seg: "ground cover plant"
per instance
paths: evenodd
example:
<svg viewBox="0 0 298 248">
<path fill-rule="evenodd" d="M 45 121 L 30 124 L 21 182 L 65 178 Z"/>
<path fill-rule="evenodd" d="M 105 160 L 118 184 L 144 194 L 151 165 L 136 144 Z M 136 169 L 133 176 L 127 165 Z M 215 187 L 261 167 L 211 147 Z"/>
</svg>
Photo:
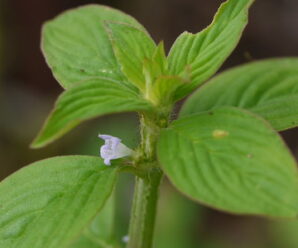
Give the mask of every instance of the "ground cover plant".
<svg viewBox="0 0 298 248">
<path fill-rule="evenodd" d="M 140 120 L 140 144 L 134 149 L 128 147 L 112 134 L 98 134 L 104 142 L 98 157 L 77 155 L 55 157 L 36 162 L 18 171 L 1 182 L 0 187 L 0 247 L 11 248 L 120 247 L 124 245 L 122 241 L 114 239 L 112 233 L 113 193 L 119 173 L 132 173 L 135 177 L 135 189 L 128 234 L 124 240 L 128 248 L 152 248 L 158 192 L 161 180 L 166 176 L 181 193 L 199 203 L 221 210 L 237 214 L 258 215 L 279 218 L 296 218 L 298 210 L 298 178 L 296 162 L 277 132 L 298 126 L 298 58 L 270 59 L 251 63 L 233 68 L 210 79 L 237 45 L 248 19 L 248 10 L 254 0 L 229 0 L 221 5 L 213 21 L 207 28 L 196 34 L 184 32 L 175 41 L 168 55 L 165 54 L 163 43 L 155 44 L 146 29 L 132 17 L 112 8 L 100 5 L 89 5 L 67 11 L 44 25 L 42 35 L 42 50 L 54 76 L 64 89 L 38 136 L 30 146 L 40 148 L 54 141 L 86 120 L 107 114 L 131 111 L 137 112 Z M 187 97 L 176 119 L 172 119 L 175 103 Z"/>
</svg>

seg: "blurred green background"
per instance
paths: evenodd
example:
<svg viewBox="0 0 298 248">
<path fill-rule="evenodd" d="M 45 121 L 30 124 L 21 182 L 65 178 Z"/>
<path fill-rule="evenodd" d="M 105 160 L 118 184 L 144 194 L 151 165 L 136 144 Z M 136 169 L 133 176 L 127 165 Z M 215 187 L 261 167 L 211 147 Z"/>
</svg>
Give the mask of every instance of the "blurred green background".
<svg viewBox="0 0 298 248">
<path fill-rule="evenodd" d="M 39 48 L 41 26 L 43 22 L 53 17 L 62 11 L 80 5 L 91 3 L 105 4 L 122 10 L 136 17 L 150 32 L 156 41 L 164 40 L 167 50 L 179 34 L 185 30 L 196 32 L 205 27 L 211 19 L 222 0 L 108 0 L 102 1 L 73 0 L 0 0 L 0 180 L 28 163 L 50 156 L 70 154 L 79 154 L 98 155 L 101 142 L 97 137 L 98 132 L 119 136 L 131 147 L 135 147 L 138 141 L 138 125 L 137 116 L 130 114 L 110 115 L 85 123 L 58 141 L 41 150 L 30 150 L 29 145 L 51 108 L 57 96 L 62 90 L 51 74 L 45 63 Z M 176 192 L 165 179 L 161 192 L 156 232 L 155 248 L 164 248 L 298 248 L 298 221 L 270 220 L 257 217 L 241 216 L 234 216 L 197 205 Z M 262 58 L 298 55 L 298 0 L 257 0 L 250 12 L 250 22 L 237 49 L 226 62 L 222 69 Z M 133 182 L 132 176 L 123 175 L 119 183 L 118 190 L 116 225 L 118 240 L 126 233 Z M 282 133 L 296 158 L 298 153 L 298 129 L 293 129 Z"/>
</svg>

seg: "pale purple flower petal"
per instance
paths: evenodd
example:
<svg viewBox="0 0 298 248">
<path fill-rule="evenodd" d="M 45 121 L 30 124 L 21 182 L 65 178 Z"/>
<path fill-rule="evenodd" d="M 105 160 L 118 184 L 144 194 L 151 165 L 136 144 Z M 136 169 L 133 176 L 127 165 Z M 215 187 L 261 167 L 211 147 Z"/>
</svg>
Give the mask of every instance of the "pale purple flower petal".
<svg viewBox="0 0 298 248">
<path fill-rule="evenodd" d="M 127 235 L 123 236 L 122 239 L 123 243 L 128 243 L 129 239 L 129 236 Z"/>
<path fill-rule="evenodd" d="M 102 134 L 104 135 L 101 135 L 97 136 L 105 141 L 105 144 L 101 146 L 100 151 L 100 156 L 104 159 L 104 163 L 107 165 L 111 165 L 111 160 L 121 158 L 123 157 L 132 155 L 133 151 L 123 144 L 121 143 L 121 139 L 118 138 L 113 136 Z"/>
</svg>

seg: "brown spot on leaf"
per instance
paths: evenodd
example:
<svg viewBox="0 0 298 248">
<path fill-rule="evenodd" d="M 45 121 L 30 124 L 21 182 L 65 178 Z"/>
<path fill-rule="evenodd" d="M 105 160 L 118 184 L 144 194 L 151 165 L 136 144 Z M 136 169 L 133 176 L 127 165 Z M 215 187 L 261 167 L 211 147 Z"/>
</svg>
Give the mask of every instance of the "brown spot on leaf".
<svg viewBox="0 0 298 248">
<path fill-rule="evenodd" d="M 227 136 L 229 136 L 229 132 L 225 130 L 216 129 L 212 132 L 212 136 L 216 139 L 220 139 L 223 138 Z"/>
<path fill-rule="evenodd" d="M 254 156 L 251 154 L 247 154 L 247 156 L 246 154 L 247 158 L 252 158 Z"/>
</svg>

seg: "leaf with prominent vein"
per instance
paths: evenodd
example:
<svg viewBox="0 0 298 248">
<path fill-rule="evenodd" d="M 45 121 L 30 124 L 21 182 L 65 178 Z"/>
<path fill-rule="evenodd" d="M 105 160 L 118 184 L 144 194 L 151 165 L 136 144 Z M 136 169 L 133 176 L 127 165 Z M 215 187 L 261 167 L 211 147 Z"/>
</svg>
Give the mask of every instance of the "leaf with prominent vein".
<svg viewBox="0 0 298 248">
<path fill-rule="evenodd" d="M 247 23 L 248 14 L 248 10 L 253 1 L 254 0 L 228 0 L 220 7 L 211 25 L 202 31 L 196 34 L 185 32 L 180 35 L 175 42 L 170 51 L 169 58 L 169 70 L 175 75 L 180 75 L 184 74 L 186 70 L 190 70 L 191 83 L 180 86 L 176 93 L 176 99 L 182 98 L 188 94 L 207 79 L 215 73 L 236 46 Z"/>
<path fill-rule="evenodd" d="M 61 248 L 68 247 L 69 243 L 81 232 L 103 206 L 113 189 L 117 175 L 118 167 L 114 166 L 108 167 L 104 165 L 102 159 L 97 157 L 83 156 L 66 156 L 52 158 L 40 161 L 22 169 L 1 182 L 0 187 L 0 247 L 11 248 Z"/>
<path fill-rule="evenodd" d="M 215 208 L 238 214 L 252 214 L 279 217 L 296 217 L 298 209 L 298 177 L 296 162 L 279 136 L 270 126 L 267 122 L 247 111 L 230 107 L 225 107 L 206 112 L 185 117 L 173 122 L 170 127 L 162 131 L 158 146 L 158 157 L 165 173 L 180 191 L 193 199 Z"/>
<path fill-rule="evenodd" d="M 83 82 L 64 92 L 58 99 L 54 109 L 48 118 L 43 128 L 38 136 L 33 142 L 32 147 L 36 148 L 41 147 L 55 140 L 76 126 L 83 121 L 106 114 L 133 111 L 150 111 L 152 107 L 150 103 L 143 99 L 135 92 L 120 84 L 114 83 L 110 80 L 97 78 Z"/>
<path fill-rule="evenodd" d="M 98 5 L 93 4 L 81 7 L 65 12 L 45 24 L 42 33 L 42 49 L 46 58 L 47 62 L 51 69 L 55 77 L 64 88 L 68 88 L 81 81 L 94 77 L 106 77 L 124 82 L 124 76 L 114 55 L 108 35 L 104 28 L 104 21 L 118 21 L 132 25 L 141 30 L 144 30 L 143 26 L 137 22 L 134 18 L 122 12 L 106 6 Z"/>
<path fill-rule="evenodd" d="M 115 55 L 121 66 L 122 71 L 126 76 L 128 80 L 136 85 L 140 89 L 144 90 L 145 86 L 145 80 L 142 69 L 143 65 L 144 58 L 151 58 L 155 50 L 156 46 L 154 42 L 148 34 L 143 30 L 137 28 L 131 25 L 121 23 L 113 22 L 106 22 L 106 29 L 109 34 L 112 44 Z"/>
<path fill-rule="evenodd" d="M 271 123 L 274 128 L 279 131 L 298 126 L 298 58 L 285 58 L 283 59 L 271 59 L 252 63 L 229 70 L 219 75 L 206 84 L 191 96 L 184 104 L 180 113 L 180 117 L 195 113 L 203 112 L 221 106 L 233 106 L 247 109 L 261 116 Z"/>
</svg>

